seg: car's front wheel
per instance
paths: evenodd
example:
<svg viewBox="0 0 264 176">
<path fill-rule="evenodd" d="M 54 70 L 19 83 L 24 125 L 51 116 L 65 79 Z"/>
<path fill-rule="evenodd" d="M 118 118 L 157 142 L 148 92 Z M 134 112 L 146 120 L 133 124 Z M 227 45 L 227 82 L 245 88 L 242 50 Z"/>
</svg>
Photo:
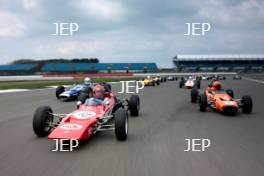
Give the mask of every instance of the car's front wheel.
<svg viewBox="0 0 264 176">
<path fill-rule="evenodd" d="M 48 106 L 42 106 L 38 108 L 37 109 L 34 114 L 33 119 L 33 130 L 36 135 L 40 137 L 46 136 L 51 132 L 52 128 L 53 118 L 52 109 Z"/>
<path fill-rule="evenodd" d="M 242 110 L 243 112 L 248 114 L 252 112 L 253 106 L 253 102 L 251 97 L 246 95 L 247 96 L 243 96 L 241 100 L 242 104 Z"/>
<path fill-rule="evenodd" d="M 200 95 L 200 101 L 199 99 L 200 103 L 200 110 L 201 112 L 205 112 L 207 109 L 208 104 L 207 100 L 207 96 L 205 94 L 201 94 L 203 95 Z"/>
<path fill-rule="evenodd" d="M 199 95 L 199 93 L 196 86 L 192 88 L 191 93 L 191 101 L 192 103 L 196 103 Z"/>
<path fill-rule="evenodd" d="M 125 140 L 127 139 L 128 129 L 128 117 L 127 112 L 124 108 L 120 108 L 114 113 L 115 123 L 115 130 L 116 138 L 121 141 Z"/>
</svg>

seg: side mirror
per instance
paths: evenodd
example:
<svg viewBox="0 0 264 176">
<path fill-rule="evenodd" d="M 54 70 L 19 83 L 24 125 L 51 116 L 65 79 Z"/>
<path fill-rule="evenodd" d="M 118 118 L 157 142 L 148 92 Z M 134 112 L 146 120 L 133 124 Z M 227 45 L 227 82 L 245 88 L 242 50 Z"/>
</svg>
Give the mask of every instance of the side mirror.
<svg viewBox="0 0 264 176">
<path fill-rule="evenodd" d="M 81 101 L 77 101 L 76 105 L 77 107 L 78 110 L 81 104 L 82 106 L 82 102 Z"/>
</svg>

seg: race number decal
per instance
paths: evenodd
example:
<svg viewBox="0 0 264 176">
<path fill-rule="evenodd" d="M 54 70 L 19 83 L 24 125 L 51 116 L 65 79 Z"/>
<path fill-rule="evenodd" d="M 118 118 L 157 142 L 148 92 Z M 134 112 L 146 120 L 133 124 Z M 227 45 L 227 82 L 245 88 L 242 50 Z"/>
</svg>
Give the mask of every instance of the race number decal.
<svg viewBox="0 0 264 176">
<path fill-rule="evenodd" d="M 69 130 L 77 130 L 82 128 L 82 125 L 70 123 L 71 124 L 64 124 L 60 126 L 62 129 Z"/>
<path fill-rule="evenodd" d="M 73 113 L 74 118 L 79 119 L 88 119 L 96 115 L 96 113 L 95 112 L 87 111 L 81 111 L 83 112 L 78 112 L 74 114 Z"/>
</svg>

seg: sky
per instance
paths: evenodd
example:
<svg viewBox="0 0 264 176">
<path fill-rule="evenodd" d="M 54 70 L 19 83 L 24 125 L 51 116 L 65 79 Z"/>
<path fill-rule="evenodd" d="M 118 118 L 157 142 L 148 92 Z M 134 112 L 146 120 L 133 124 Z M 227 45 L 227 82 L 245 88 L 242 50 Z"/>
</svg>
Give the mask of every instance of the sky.
<svg viewBox="0 0 264 176">
<path fill-rule="evenodd" d="M 62 58 L 79 58 L 88 57 L 99 58 L 101 62 L 156 62 L 159 67 L 173 67 L 172 59 L 175 55 L 182 54 L 264 54 L 264 0 L 190 0 L 186 1 L 178 0 L 0 0 L 0 64 L 7 64 L 16 59 L 24 58 L 37 59 Z M 56 29 L 54 23 L 77 23 L 79 27 L 78 31 L 73 32 L 73 35 L 52 35 Z M 204 23 L 210 24 L 211 28 L 202 35 L 183 35 L 188 32 L 187 23 L 193 23 L 197 29 L 194 29 L 196 34 L 201 34 L 201 24 Z M 70 32 L 66 28 L 63 33 Z"/>
</svg>

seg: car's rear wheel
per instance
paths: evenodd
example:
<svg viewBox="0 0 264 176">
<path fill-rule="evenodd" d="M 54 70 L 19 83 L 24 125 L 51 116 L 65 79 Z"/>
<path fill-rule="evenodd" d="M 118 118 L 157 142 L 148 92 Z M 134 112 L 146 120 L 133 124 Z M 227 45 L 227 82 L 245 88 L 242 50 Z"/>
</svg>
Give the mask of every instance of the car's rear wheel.
<svg viewBox="0 0 264 176">
<path fill-rule="evenodd" d="M 103 83 L 103 85 L 106 91 L 109 92 L 111 91 L 111 84 L 107 83 Z"/>
<path fill-rule="evenodd" d="M 52 110 L 49 106 L 42 106 L 38 108 L 37 109 L 34 114 L 33 119 L 33 130 L 36 135 L 40 137 L 46 136 L 51 132 L 52 128 L 51 124 L 53 123 L 53 119 Z"/>
<path fill-rule="evenodd" d="M 226 92 L 231 98 L 234 98 L 234 93 L 232 89 L 227 89 Z"/>
<path fill-rule="evenodd" d="M 78 96 L 78 101 L 79 101 L 82 103 L 80 104 L 84 104 L 87 98 L 91 98 L 89 96 L 89 94 L 81 92 Z"/>
<path fill-rule="evenodd" d="M 138 95 L 133 95 L 130 97 L 129 104 L 129 108 L 131 117 L 132 116 L 137 116 L 139 115 L 140 105 L 140 100 Z"/>
<path fill-rule="evenodd" d="M 200 80 L 196 80 L 195 85 L 196 85 L 199 90 L 201 86 L 201 84 Z"/>
<path fill-rule="evenodd" d="M 205 112 L 207 109 L 208 104 L 207 100 L 207 96 L 205 94 L 201 94 L 203 95 L 200 95 L 200 101 L 199 99 L 200 103 L 200 110 L 201 112 Z"/>
<path fill-rule="evenodd" d="M 179 83 L 179 88 L 182 88 L 184 83 L 185 82 L 181 80 Z"/>
<path fill-rule="evenodd" d="M 199 93 L 197 88 L 195 87 L 193 87 L 191 91 L 191 101 L 192 103 L 196 103 L 198 98 Z"/>
<path fill-rule="evenodd" d="M 116 138 L 121 141 L 125 140 L 127 139 L 128 129 L 128 117 L 127 112 L 124 108 L 120 108 L 114 113 L 115 121 L 115 130 Z"/>
<path fill-rule="evenodd" d="M 56 89 L 56 93 L 55 94 L 58 100 L 60 97 L 59 95 L 65 91 L 65 90 L 64 86 L 58 86 Z"/>
<path fill-rule="evenodd" d="M 242 104 L 242 109 L 243 113 L 247 113 L 248 114 L 252 112 L 253 106 L 253 102 L 251 97 L 246 95 L 247 96 L 243 96 L 241 100 Z"/>
</svg>

